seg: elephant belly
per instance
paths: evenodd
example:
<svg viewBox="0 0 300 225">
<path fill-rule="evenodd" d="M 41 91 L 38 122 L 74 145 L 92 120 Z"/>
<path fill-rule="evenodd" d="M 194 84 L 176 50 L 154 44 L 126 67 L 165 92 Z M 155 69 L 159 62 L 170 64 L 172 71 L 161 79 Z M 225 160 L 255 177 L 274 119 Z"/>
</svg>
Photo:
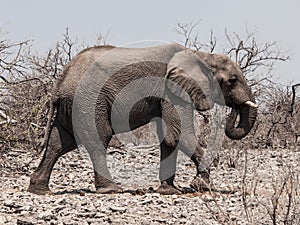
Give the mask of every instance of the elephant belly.
<svg viewBox="0 0 300 225">
<path fill-rule="evenodd" d="M 146 124 L 150 122 L 153 118 L 162 116 L 161 115 L 160 106 L 160 99 L 148 98 L 141 100 L 135 104 L 134 105 L 131 109 L 126 107 L 126 105 L 114 107 L 111 112 L 111 123 L 114 133 L 121 133 L 128 132 Z"/>
</svg>

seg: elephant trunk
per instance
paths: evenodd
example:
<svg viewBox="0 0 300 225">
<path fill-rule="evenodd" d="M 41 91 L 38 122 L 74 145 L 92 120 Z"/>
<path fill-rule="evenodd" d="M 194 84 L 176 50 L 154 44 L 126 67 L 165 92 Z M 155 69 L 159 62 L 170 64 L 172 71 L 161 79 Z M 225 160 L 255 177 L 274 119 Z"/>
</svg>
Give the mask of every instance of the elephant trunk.
<svg viewBox="0 0 300 225">
<path fill-rule="evenodd" d="M 234 140 L 239 140 L 245 137 L 250 131 L 254 125 L 257 115 L 257 106 L 254 102 L 248 101 L 238 107 L 238 109 L 233 108 L 230 114 L 227 119 L 226 127 L 225 132 L 226 136 Z M 237 126 L 236 127 L 236 123 L 238 115 L 240 116 L 239 122 Z"/>
</svg>

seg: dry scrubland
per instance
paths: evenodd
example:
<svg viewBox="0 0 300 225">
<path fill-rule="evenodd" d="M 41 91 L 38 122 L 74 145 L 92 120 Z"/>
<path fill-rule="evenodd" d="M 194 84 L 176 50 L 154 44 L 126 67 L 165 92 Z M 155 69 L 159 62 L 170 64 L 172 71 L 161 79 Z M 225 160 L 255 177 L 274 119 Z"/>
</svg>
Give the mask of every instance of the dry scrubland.
<svg viewBox="0 0 300 225">
<path fill-rule="evenodd" d="M 227 47 L 225 53 L 238 63 L 252 88 L 260 106 L 259 116 L 251 134 L 241 141 L 233 141 L 225 138 L 212 167 L 212 191 L 201 193 L 193 193 L 188 187 L 195 174 L 195 169 L 191 161 L 180 153 L 176 181 L 176 185 L 184 190 L 185 194 L 174 196 L 161 196 L 153 191 L 158 185 L 159 152 L 152 124 L 132 132 L 135 136 L 120 135 L 121 143 L 114 139 L 109 150 L 109 165 L 114 178 L 126 189 L 125 193 L 112 195 L 93 195 L 94 190 L 91 164 L 82 148 L 67 155 L 58 162 L 53 173 L 50 186 L 55 194 L 48 196 L 37 196 L 26 192 L 30 174 L 38 164 L 41 154 L 37 149 L 43 135 L 49 109 L 49 102 L 53 84 L 58 77 L 63 67 L 80 50 L 87 46 L 72 40 L 67 31 L 60 42 L 46 54 L 40 54 L 31 49 L 31 41 L 13 42 L 6 40 L 4 35 L 0 36 L 0 180 L 0 224 L 292 224 L 300 224 L 300 196 L 299 165 L 300 157 L 299 138 L 300 117 L 299 84 L 282 85 L 272 82 L 271 72 L 277 62 L 283 62 L 289 59 L 285 52 L 280 51 L 275 42 L 258 43 L 253 33 L 247 33 L 244 38 L 234 33 L 226 33 Z M 207 44 L 200 43 L 198 37 L 192 35 L 194 26 L 186 24 L 178 24 L 178 33 L 184 36 L 186 47 L 208 51 L 215 51 L 217 44 L 212 33 Z M 197 116 L 196 124 L 198 133 L 204 149 L 206 146 L 212 116 L 210 111 Z M 104 39 L 99 35 L 98 42 L 103 43 Z"/>
<path fill-rule="evenodd" d="M 53 195 L 39 196 L 26 192 L 30 174 L 37 165 L 38 160 L 26 151 L 11 151 L 5 155 L 6 164 L 1 171 L 0 223 L 9 224 L 127 224 L 272 224 L 300 224 L 299 172 L 300 148 L 292 149 L 251 149 L 243 150 L 233 149 L 220 151 L 219 159 L 215 164 L 211 172 L 214 191 L 202 193 L 192 193 L 188 186 L 196 172 L 192 162 L 181 153 L 178 160 L 178 168 L 176 180 L 176 185 L 186 191 L 186 194 L 169 196 L 162 196 L 152 191 L 159 186 L 158 178 L 159 152 L 158 146 L 142 145 L 136 146 L 128 145 L 121 149 L 109 148 L 109 167 L 115 180 L 121 183 L 125 190 L 124 194 L 100 195 L 94 194 L 93 177 L 93 170 L 84 150 L 80 149 L 61 158 L 54 169 L 50 187 L 54 193 Z"/>
</svg>

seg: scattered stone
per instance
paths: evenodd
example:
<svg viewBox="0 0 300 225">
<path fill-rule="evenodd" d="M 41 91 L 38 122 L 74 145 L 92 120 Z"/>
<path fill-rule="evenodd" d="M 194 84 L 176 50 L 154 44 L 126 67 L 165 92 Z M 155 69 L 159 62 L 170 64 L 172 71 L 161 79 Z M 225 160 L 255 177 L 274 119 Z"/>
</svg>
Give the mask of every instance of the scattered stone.
<svg viewBox="0 0 300 225">
<path fill-rule="evenodd" d="M 52 211 L 48 210 L 43 212 L 42 212 L 38 215 L 38 219 L 41 219 L 45 221 L 56 220 L 57 220 L 57 218 L 53 213 Z"/>
<path fill-rule="evenodd" d="M 125 213 L 127 209 L 128 208 L 123 207 L 119 207 L 111 206 L 110 209 L 112 212 L 116 212 Z"/>
<path fill-rule="evenodd" d="M 4 215 L 0 215 L 0 219 L 1 223 L 5 224 L 7 221 L 6 217 Z"/>
<path fill-rule="evenodd" d="M 192 189 L 187 188 L 195 175 L 195 169 L 190 159 L 180 153 L 178 157 L 177 173 L 175 181 L 175 185 L 183 190 L 183 194 L 170 196 L 164 196 L 154 192 L 159 185 L 158 175 L 159 167 L 159 150 L 153 146 L 135 146 L 124 149 L 125 154 L 114 154 L 108 156 L 108 164 L 115 181 L 120 183 L 125 190 L 132 190 L 121 194 L 101 195 L 93 193 L 94 188 L 93 177 L 93 169 L 90 161 L 77 151 L 72 152 L 66 155 L 57 162 L 51 177 L 50 188 L 55 194 L 42 196 L 25 192 L 28 186 L 30 173 L 38 165 L 34 160 L 28 167 L 29 172 L 15 173 L 14 167 L 23 168 L 21 163 L 30 161 L 27 154 L 20 152 L 10 159 L 15 161 L 6 160 L 7 168 L 1 168 L 0 187 L 0 225 L 30 224 L 49 224 L 58 225 L 89 224 L 93 225 L 102 224 L 212 224 L 220 224 L 217 219 L 224 219 L 223 213 L 234 224 L 247 224 L 242 198 L 243 194 L 241 187 L 244 162 L 243 156 L 236 164 L 236 168 L 229 168 L 225 162 L 212 169 L 211 178 L 216 189 L 221 191 L 200 193 L 196 192 Z M 284 174 L 282 170 L 286 165 L 290 165 L 296 175 L 300 173 L 299 163 L 300 159 L 300 152 L 294 151 L 288 151 L 284 153 L 272 152 L 267 149 L 263 151 L 249 151 L 247 174 L 247 192 L 248 210 L 257 218 L 264 218 L 259 223 L 270 224 L 270 218 L 262 216 L 267 215 L 266 208 L 262 207 L 261 202 L 268 206 L 272 196 L 273 182 L 282 178 Z M 257 179 L 255 197 L 251 191 L 255 179 Z M 282 164 L 278 164 L 278 158 L 283 159 Z M 224 150 L 227 157 L 231 150 Z M 257 201 L 258 197 L 261 203 Z"/>
<path fill-rule="evenodd" d="M 78 217 L 87 218 L 93 218 L 97 215 L 95 214 L 97 213 L 91 212 L 87 213 L 81 213 L 77 214 Z"/>
<path fill-rule="evenodd" d="M 31 219 L 25 219 L 27 220 L 23 219 L 17 219 L 17 225 L 33 225 L 34 223 L 29 220 Z"/>
<path fill-rule="evenodd" d="M 153 202 L 153 200 L 152 199 L 149 199 L 145 200 L 141 202 L 138 203 L 138 205 L 146 205 L 154 203 Z"/>
<path fill-rule="evenodd" d="M 17 209 L 22 207 L 22 205 L 21 205 L 15 201 L 11 200 L 7 200 L 4 202 L 4 206 L 8 207 L 12 209 L 12 208 Z"/>
</svg>

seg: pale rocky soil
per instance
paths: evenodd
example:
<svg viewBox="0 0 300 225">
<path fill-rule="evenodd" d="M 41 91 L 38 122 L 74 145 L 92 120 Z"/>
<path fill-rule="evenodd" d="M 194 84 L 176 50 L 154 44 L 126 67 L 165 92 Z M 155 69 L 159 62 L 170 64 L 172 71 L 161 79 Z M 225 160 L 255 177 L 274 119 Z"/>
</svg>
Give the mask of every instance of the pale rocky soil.
<svg viewBox="0 0 300 225">
<path fill-rule="evenodd" d="M 77 150 L 62 157 L 56 165 L 51 178 L 50 188 L 54 193 L 53 195 L 39 196 L 26 192 L 30 175 L 41 159 L 32 159 L 31 154 L 18 150 L 14 150 L 4 155 L 0 161 L 1 170 L 0 175 L 0 224 L 117 224 L 205 224 L 209 225 L 218 224 L 252 224 L 248 221 L 252 220 L 253 224 L 272 224 L 267 208 L 271 208 L 271 199 L 275 189 L 281 186 L 288 172 L 288 167 L 293 173 L 293 210 L 294 220 L 291 224 L 299 224 L 300 193 L 299 181 L 300 163 L 300 149 L 261 149 L 247 150 L 247 172 L 244 178 L 245 150 L 221 150 L 219 161 L 211 171 L 213 186 L 221 192 L 192 193 L 168 196 L 162 196 L 156 193 L 150 193 L 159 186 L 158 177 L 159 151 L 157 146 L 126 146 L 122 149 L 110 149 L 108 158 L 110 170 L 115 180 L 127 191 L 123 194 L 100 195 L 94 194 L 93 175 L 91 164 L 83 149 Z M 195 174 L 195 169 L 191 161 L 181 153 L 178 162 L 176 185 L 187 190 L 190 182 Z M 277 214 L 283 220 L 287 202 L 287 193 L 285 189 Z M 243 182 L 247 191 L 246 199 L 248 206 L 248 220 L 243 202 Z M 278 224 L 283 224 L 279 220 Z"/>
</svg>

